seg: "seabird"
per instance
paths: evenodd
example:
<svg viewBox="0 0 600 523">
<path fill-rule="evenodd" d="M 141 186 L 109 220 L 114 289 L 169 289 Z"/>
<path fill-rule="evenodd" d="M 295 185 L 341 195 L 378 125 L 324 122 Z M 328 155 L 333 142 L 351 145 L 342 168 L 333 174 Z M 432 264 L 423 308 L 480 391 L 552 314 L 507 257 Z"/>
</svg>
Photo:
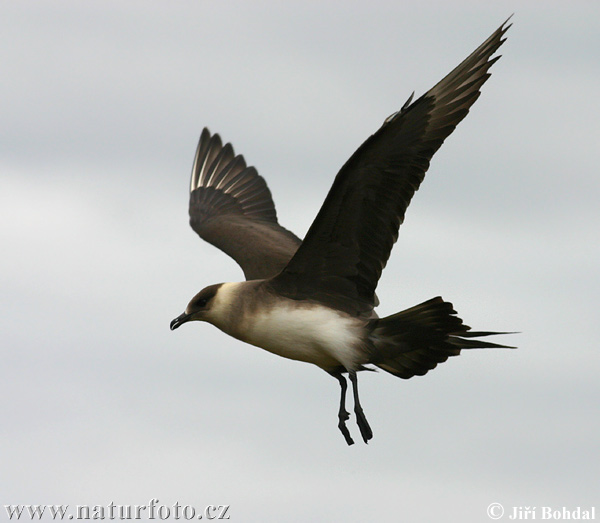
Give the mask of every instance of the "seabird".
<svg viewBox="0 0 600 523">
<path fill-rule="evenodd" d="M 365 444 L 373 435 L 359 401 L 357 371 L 374 370 L 369 364 L 404 379 L 424 374 L 463 349 L 511 347 L 477 339 L 502 332 L 472 331 L 457 315 L 452 304 L 438 297 L 381 319 L 373 310 L 378 304 L 375 291 L 411 199 L 423 180 L 433 155 L 468 112 L 490 75 L 489 69 L 499 56 L 492 58 L 510 25 L 507 20 L 451 73 L 413 103 L 413 94 L 399 111 L 387 118 L 380 129 L 363 143 L 339 171 L 322 206 L 303 241 L 279 224 L 269 188 L 254 167 L 248 167 L 242 155 L 236 155 L 230 143 L 223 145 L 219 135 L 202 130 L 192 170 L 189 211 L 191 227 L 200 237 L 228 254 L 242 267 L 246 282 L 212 284 L 195 295 L 183 313 L 170 323 L 172 331 L 188 321 L 206 321 L 229 335 L 283 357 L 315 364 L 340 382 L 341 393 L 337 424 L 349 446 L 354 443 L 346 424 L 350 415 L 345 407 L 347 384 L 344 374 L 348 374 L 352 387 L 355 418 Z"/>
</svg>

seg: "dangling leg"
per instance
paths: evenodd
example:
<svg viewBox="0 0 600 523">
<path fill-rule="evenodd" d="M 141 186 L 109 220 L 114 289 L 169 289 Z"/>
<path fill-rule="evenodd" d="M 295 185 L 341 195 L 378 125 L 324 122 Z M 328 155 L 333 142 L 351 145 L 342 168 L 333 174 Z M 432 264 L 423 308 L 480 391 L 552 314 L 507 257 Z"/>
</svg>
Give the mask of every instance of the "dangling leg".
<svg viewBox="0 0 600 523">
<path fill-rule="evenodd" d="M 338 427 L 342 433 L 348 445 L 352 445 L 355 443 L 351 437 L 345 422 L 349 419 L 349 414 L 345 408 L 345 401 L 347 386 L 346 380 L 339 370 L 334 372 L 329 373 L 338 380 L 340 384 L 341 388 L 341 393 L 340 406 L 339 410 L 338 415 L 339 420 Z"/>
<path fill-rule="evenodd" d="M 373 435 L 372 431 L 367 421 L 362 408 L 360 404 L 358 393 L 358 388 L 356 372 L 354 371 L 349 371 L 349 377 L 352 384 L 354 400 L 354 411 L 356 416 L 357 424 L 360 430 L 363 439 L 366 444 L 371 438 L 372 440 Z"/>
</svg>

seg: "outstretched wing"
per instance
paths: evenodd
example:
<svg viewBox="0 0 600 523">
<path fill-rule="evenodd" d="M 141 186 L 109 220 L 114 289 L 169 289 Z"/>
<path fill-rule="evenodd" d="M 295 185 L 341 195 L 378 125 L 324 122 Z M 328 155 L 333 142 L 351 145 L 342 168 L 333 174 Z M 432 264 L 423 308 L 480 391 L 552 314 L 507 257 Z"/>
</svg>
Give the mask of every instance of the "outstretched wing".
<svg viewBox="0 0 600 523">
<path fill-rule="evenodd" d="M 465 60 L 433 88 L 411 104 L 412 95 L 401 110 L 388 118 L 377 132 L 364 142 L 340 170 L 325 201 L 299 249 L 285 269 L 271 283 L 278 292 L 295 298 L 316 300 L 353 314 L 368 315 L 374 306 L 374 291 L 398 234 L 398 230 L 413 195 L 423 180 L 433 155 L 465 116 L 480 94 L 480 89 L 490 75 L 487 71 L 499 57 L 490 58 L 504 41 L 503 36 L 509 27 L 507 21 L 498 29 Z"/>
<path fill-rule="evenodd" d="M 205 240 L 231 256 L 241 267 L 247 280 L 269 278 L 279 273 L 291 259 L 301 242 L 294 234 L 279 225 L 271 194 L 264 180 L 253 167 L 247 167 L 244 158 L 240 155 L 236 156 L 230 142 L 223 146 L 219 134 L 211 135 L 207 128 L 203 129 L 198 145 L 191 176 L 189 213 L 191 227 Z"/>
</svg>

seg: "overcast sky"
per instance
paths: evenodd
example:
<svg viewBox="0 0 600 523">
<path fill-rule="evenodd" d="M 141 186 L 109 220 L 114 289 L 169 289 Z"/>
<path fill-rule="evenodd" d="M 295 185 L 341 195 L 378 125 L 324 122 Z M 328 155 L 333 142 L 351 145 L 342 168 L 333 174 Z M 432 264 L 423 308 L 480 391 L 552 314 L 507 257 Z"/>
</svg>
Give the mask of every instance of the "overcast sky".
<svg viewBox="0 0 600 523">
<path fill-rule="evenodd" d="M 333 2 L 75 1 L 3 2 L 0 11 L 0 170 L 1 392 L 0 504 L 148 504 L 230 505 L 231 521 L 487 521 L 486 507 L 497 501 L 510 513 L 513 506 L 600 507 L 598 292 L 599 242 L 600 2 L 492 2 Z M 188 179 L 198 136 L 205 125 L 228 141 L 268 180 L 282 224 L 303 237 L 341 164 L 413 91 L 422 94 L 465 58 L 514 11 L 513 25 L 479 101 L 434 158 L 424 183 L 414 198 L 378 290 L 383 316 L 439 295 L 452 302 L 466 323 L 478 329 L 522 331 L 502 339 L 520 349 L 466 352 L 424 376 L 404 381 L 383 372 L 361 374 L 361 399 L 375 436 L 368 446 L 361 443 L 353 417 L 349 426 L 358 444 L 348 448 L 337 428 L 338 383 L 316 367 L 279 358 L 226 336 L 208 324 L 193 323 L 171 333 L 169 323 L 202 286 L 244 277 L 232 260 L 194 235 L 187 222 Z"/>
</svg>

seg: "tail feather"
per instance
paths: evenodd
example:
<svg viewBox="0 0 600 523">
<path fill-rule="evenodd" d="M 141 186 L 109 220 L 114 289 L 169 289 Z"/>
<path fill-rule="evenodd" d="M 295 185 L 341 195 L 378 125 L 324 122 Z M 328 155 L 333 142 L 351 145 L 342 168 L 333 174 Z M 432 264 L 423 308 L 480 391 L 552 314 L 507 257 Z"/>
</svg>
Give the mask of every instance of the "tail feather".
<svg viewBox="0 0 600 523">
<path fill-rule="evenodd" d="M 407 379 L 417 375 L 423 375 L 452 356 L 459 355 L 462 349 L 485 348 L 515 348 L 510 346 L 484 341 L 476 338 L 499 334 L 510 334 L 503 332 L 481 331 L 471 331 L 469 326 L 465 325 L 458 316 L 451 303 L 443 301 L 442 297 L 436 297 L 406 310 L 384 318 L 371 320 L 369 327 L 371 331 L 370 338 L 375 350 L 371 362 L 378 367 L 399 377 Z"/>
</svg>

